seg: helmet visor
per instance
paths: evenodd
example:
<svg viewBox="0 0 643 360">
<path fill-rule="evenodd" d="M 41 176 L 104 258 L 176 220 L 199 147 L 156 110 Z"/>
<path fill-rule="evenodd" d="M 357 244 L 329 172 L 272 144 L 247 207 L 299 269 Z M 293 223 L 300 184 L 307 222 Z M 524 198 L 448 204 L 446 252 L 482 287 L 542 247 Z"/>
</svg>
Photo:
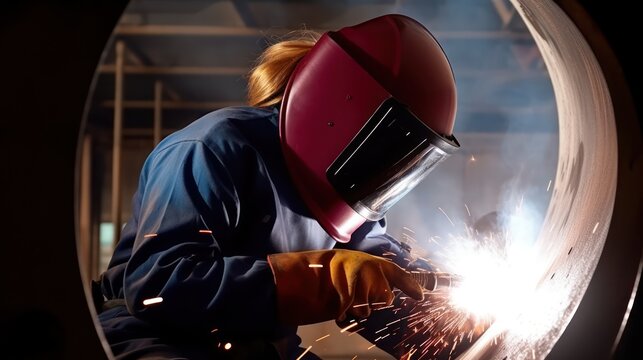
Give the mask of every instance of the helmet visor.
<svg viewBox="0 0 643 360">
<path fill-rule="evenodd" d="M 374 221 L 382 218 L 391 207 L 418 184 L 438 164 L 460 147 L 455 137 L 444 137 L 434 132 L 403 105 L 393 98 L 389 98 L 382 103 L 358 133 L 331 165 L 326 172 L 329 181 L 344 199 L 354 210 L 367 219 Z"/>
</svg>

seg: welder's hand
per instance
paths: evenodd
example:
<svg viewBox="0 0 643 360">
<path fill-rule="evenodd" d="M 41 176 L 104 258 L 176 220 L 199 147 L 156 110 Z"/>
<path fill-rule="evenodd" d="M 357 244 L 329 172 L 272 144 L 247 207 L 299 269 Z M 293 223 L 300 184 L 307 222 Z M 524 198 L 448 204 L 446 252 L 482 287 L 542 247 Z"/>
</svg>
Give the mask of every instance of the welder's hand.
<svg viewBox="0 0 643 360">
<path fill-rule="evenodd" d="M 411 275 L 397 265 L 385 259 L 362 252 L 342 249 L 286 253 L 269 255 L 268 257 L 276 282 L 279 317 L 282 322 L 295 325 L 302 325 L 335 319 L 342 320 L 348 315 L 360 318 L 370 316 L 371 309 L 390 305 L 394 298 L 392 287 L 398 288 L 411 297 L 417 300 L 423 300 L 422 287 L 413 279 Z"/>
</svg>

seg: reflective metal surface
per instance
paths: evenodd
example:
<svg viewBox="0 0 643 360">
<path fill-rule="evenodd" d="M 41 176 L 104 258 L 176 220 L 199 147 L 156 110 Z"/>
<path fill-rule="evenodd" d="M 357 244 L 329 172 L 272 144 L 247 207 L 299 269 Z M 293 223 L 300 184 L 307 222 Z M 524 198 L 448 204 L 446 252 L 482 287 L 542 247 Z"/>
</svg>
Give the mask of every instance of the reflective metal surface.
<svg viewBox="0 0 643 360">
<path fill-rule="evenodd" d="M 466 359 L 483 358 L 545 358 L 567 326 L 582 300 L 601 255 L 612 217 L 617 181 L 617 143 L 614 111 L 607 84 L 596 57 L 578 29 L 560 8 L 552 2 L 525 0 L 513 0 L 514 4 L 527 24 L 537 43 L 545 61 L 555 90 L 558 108 L 560 137 L 558 169 L 552 198 L 539 239 L 540 258 L 543 263 L 541 276 L 537 284 L 537 305 L 524 309 L 512 326 L 493 325 L 462 357 Z"/>
</svg>

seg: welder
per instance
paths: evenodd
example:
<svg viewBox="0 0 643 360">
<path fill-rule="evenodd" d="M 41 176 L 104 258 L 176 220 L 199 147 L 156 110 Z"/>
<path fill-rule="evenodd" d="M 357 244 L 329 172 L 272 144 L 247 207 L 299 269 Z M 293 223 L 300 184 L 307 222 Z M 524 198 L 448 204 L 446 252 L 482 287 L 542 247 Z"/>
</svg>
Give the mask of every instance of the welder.
<svg viewBox="0 0 643 360">
<path fill-rule="evenodd" d="M 101 277 L 97 299 L 102 327 L 117 359 L 166 358 L 206 359 L 211 358 L 297 358 L 302 352 L 296 326 L 335 319 L 342 322 L 387 314 L 374 310 L 405 298 L 423 299 L 423 290 L 410 271 L 423 268 L 420 261 L 413 261 L 408 247 L 386 233 L 385 212 L 460 146 L 452 134 L 456 108 L 456 89 L 450 65 L 437 40 L 418 22 L 403 15 L 387 15 L 316 37 L 309 33 L 274 44 L 263 53 L 249 77 L 249 107 L 224 108 L 208 114 L 165 138 L 151 153 L 144 164 L 133 201 L 133 216 L 126 224 L 107 270 Z M 394 354 L 384 341 L 376 344 Z M 311 350 L 303 358 L 317 358 Z"/>
</svg>

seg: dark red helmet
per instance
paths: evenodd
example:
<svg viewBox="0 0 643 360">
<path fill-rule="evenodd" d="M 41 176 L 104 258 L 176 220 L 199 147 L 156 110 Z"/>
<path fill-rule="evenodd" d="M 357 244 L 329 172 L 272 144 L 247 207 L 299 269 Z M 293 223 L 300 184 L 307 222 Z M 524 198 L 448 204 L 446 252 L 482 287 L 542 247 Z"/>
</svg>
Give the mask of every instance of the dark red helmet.
<svg viewBox="0 0 643 360">
<path fill-rule="evenodd" d="M 295 69 L 286 88 L 280 114 L 280 135 L 286 163 L 299 193 L 316 219 L 331 236 L 341 242 L 348 242 L 354 230 L 367 220 L 379 220 L 392 205 L 421 181 L 436 165 L 460 146 L 452 134 L 456 109 L 456 89 L 451 67 L 441 47 L 425 27 L 411 18 L 400 15 L 386 15 L 334 32 L 326 32 Z"/>
</svg>

